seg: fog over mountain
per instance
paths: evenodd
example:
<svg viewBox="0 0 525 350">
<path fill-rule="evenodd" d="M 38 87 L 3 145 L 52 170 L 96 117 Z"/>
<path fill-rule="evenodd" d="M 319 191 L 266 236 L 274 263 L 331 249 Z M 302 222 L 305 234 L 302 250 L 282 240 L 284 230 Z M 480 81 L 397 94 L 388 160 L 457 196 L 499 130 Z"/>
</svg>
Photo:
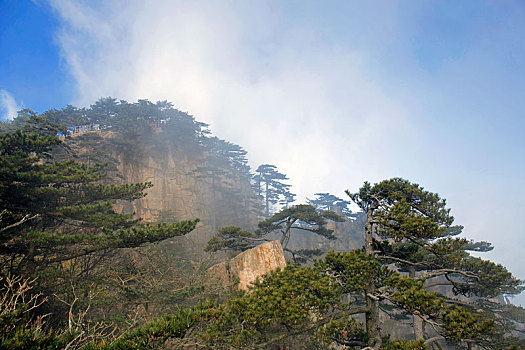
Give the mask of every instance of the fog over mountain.
<svg viewBox="0 0 525 350">
<path fill-rule="evenodd" d="M 127 99 L 171 100 L 179 108 L 210 124 L 215 135 L 244 146 L 252 165 L 271 162 L 288 175 L 300 203 L 317 192 L 328 192 L 343 196 L 344 189 L 357 190 L 365 180 L 373 182 L 396 176 L 406 178 L 446 197 L 458 224 L 464 225 L 467 237 L 494 242 L 495 248 L 489 257 L 507 266 L 519 278 L 525 278 L 521 255 L 525 252 L 523 214 L 525 207 L 525 169 L 522 108 L 524 68 L 525 8 L 520 2 L 492 3 L 446 3 L 442 2 L 408 3 L 391 1 L 355 2 L 307 2 L 111 1 L 94 2 L 51 0 L 42 4 L 50 6 L 58 24 L 53 33 L 61 59 L 75 83 L 71 104 L 86 106 L 104 96 Z"/>
</svg>

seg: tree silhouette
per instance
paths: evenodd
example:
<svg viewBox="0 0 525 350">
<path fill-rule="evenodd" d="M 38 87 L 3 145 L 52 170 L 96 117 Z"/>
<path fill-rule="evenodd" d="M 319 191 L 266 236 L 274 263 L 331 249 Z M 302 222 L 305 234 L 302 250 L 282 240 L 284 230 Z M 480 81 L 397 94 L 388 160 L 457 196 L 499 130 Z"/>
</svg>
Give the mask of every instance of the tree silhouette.
<svg viewBox="0 0 525 350">
<path fill-rule="evenodd" d="M 276 170 L 278 168 L 274 165 L 266 164 L 262 164 L 256 169 L 255 174 L 252 179 L 255 193 L 264 203 L 264 208 L 265 216 L 270 217 L 272 206 L 279 203 L 286 207 L 294 201 L 295 195 L 290 192 L 291 185 L 289 185 L 282 182 L 289 179 L 286 176 Z"/>
</svg>

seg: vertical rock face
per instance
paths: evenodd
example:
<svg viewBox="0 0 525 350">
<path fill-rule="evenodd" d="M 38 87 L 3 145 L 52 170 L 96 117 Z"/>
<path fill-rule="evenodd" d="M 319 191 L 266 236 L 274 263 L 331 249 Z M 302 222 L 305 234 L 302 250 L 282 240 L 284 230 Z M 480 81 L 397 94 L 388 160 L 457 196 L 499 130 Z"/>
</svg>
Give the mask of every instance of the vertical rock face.
<svg viewBox="0 0 525 350">
<path fill-rule="evenodd" d="M 248 290 L 248 286 L 254 282 L 259 277 L 269 272 L 286 266 L 286 262 L 283 250 L 279 241 L 267 242 L 256 247 L 245 251 L 228 261 L 212 266 L 208 271 L 208 275 L 211 283 L 221 285 L 225 287 L 229 286 L 238 281 L 238 288 L 241 290 Z"/>
<path fill-rule="evenodd" d="M 113 156 L 117 161 L 118 180 L 124 183 L 151 182 L 154 186 L 146 191 L 148 196 L 130 203 L 122 202 L 117 205 L 117 209 L 126 212 L 134 212 L 145 221 L 165 221 L 169 222 L 199 218 L 200 222 L 196 230 L 189 234 L 193 242 L 202 247 L 215 233 L 219 227 L 231 225 L 241 226 L 249 229 L 255 225 L 256 217 L 250 213 L 252 190 L 248 179 L 226 165 L 210 165 L 208 154 L 202 150 L 169 138 L 160 129 L 152 142 L 135 144 L 127 155 L 114 149 Z M 101 136 L 110 141 L 115 135 L 108 134 Z"/>
<path fill-rule="evenodd" d="M 259 277 L 278 268 L 282 268 L 286 266 L 286 262 L 283 250 L 279 241 L 271 241 L 241 253 L 231 260 L 229 264 L 230 268 L 230 274 L 239 278 L 239 289 L 247 290 L 247 287 Z"/>
</svg>

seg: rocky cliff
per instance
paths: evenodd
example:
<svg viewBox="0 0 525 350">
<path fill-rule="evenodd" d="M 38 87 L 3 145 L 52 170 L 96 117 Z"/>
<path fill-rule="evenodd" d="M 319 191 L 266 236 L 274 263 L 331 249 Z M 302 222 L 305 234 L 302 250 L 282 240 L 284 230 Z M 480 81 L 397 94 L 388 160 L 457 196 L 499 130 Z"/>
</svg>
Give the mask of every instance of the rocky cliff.
<svg viewBox="0 0 525 350">
<path fill-rule="evenodd" d="M 251 177 L 245 151 L 239 146 L 213 136 L 205 124 L 198 122 L 190 115 L 175 109 L 164 100 L 154 104 L 146 100 L 140 100 L 136 103 L 118 102 L 114 99 L 107 98 L 98 101 L 88 109 L 78 109 L 71 107 L 61 110 L 51 110 L 45 113 L 46 118 L 74 130 L 95 130 L 95 132 L 77 133 L 63 137 L 75 153 L 74 157 L 87 164 L 108 163 L 108 182 L 117 183 L 151 182 L 154 186 L 147 190 L 147 197 L 131 202 L 116 203 L 116 207 L 123 212 L 134 213 L 146 221 L 170 222 L 197 218 L 201 220 L 196 230 L 188 235 L 196 247 L 202 248 L 220 227 L 234 225 L 253 232 L 260 218 L 260 200 L 256 199 L 250 183 Z M 335 241 L 327 241 L 314 235 L 302 234 L 292 234 L 291 249 L 310 249 L 314 248 L 344 250 L 361 246 L 362 225 L 352 222 L 337 224 L 333 227 L 339 239 Z M 67 159 L 71 155 L 62 155 Z"/>
<path fill-rule="evenodd" d="M 220 162 L 211 152 L 194 142 L 184 142 L 171 135 L 168 129 L 155 128 L 150 135 L 139 134 L 134 140 L 118 132 L 106 130 L 96 135 L 84 135 L 69 141 L 84 158 L 102 151 L 112 164 L 109 181 L 124 183 L 151 182 L 154 186 L 147 190 L 147 197 L 131 202 L 119 202 L 115 206 L 123 212 L 134 212 L 145 221 L 162 221 L 169 222 L 197 218 L 201 220 L 196 230 L 187 236 L 198 246 L 203 247 L 219 227 L 233 225 L 253 228 L 257 221 L 257 216 L 250 211 L 253 199 L 249 178 L 224 162 Z"/>
<path fill-rule="evenodd" d="M 260 245 L 254 248 L 244 251 L 228 261 L 217 264 L 211 267 L 208 271 L 209 280 L 208 281 L 208 286 L 213 286 L 226 287 L 237 284 L 239 290 L 248 290 L 248 286 L 254 282 L 259 277 L 269 272 L 286 266 L 286 261 L 284 255 L 283 249 L 279 241 L 271 241 Z"/>
</svg>

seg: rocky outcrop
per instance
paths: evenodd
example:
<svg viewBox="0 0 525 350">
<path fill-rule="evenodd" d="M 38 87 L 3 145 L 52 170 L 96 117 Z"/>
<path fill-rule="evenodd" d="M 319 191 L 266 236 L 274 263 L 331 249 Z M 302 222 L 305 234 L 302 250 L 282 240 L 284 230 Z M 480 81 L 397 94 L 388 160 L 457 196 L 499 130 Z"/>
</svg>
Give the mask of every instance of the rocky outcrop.
<svg viewBox="0 0 525 350">
<path fill-rule="evenodd" d="M 160 129 L 156 129 L 151 140 L 136 143 L 125 152 L 113 146 L 112 157 L 117 160 L 115 181 L 124 183 L 151 182 L 154 186 L 147 190 L 147 196 L 135 201 L 118 203 L 116 209 L 122 212 L 134 212 L 145 221 L 154 222 L 159 221 L 170 222 L 200 218 L 197 228 L 187 236 L 199 247 L 203 247 L 221 226 L 235 225 L 249 228 L 254 226 L 258 218 L 250 213 L 251 207 L 252 190 L 248 179 L 226 165 L 210 165 L 210 157 L 206 152 L 190 143 L 180 142 L 166 134 Z M 101 136 L 104 141 L 110 145 L 119 141 L 120 135 L 112 132 L 104 132 Z M 112 149 L 106 145 L 105 149 Z"/>
<path fill-rule="evenodd" d="M 227 288 L 237 283 L 239 290 L 248 290 L 248 286 L 252 284 L 257 278 L 269 272 L 286 266 L 286 262 L 281 244 L 277 241 L 270 241 L 243 252 L 228 261 L 212 266 L 208 271 L 208 286 Z"/>
</svg>

